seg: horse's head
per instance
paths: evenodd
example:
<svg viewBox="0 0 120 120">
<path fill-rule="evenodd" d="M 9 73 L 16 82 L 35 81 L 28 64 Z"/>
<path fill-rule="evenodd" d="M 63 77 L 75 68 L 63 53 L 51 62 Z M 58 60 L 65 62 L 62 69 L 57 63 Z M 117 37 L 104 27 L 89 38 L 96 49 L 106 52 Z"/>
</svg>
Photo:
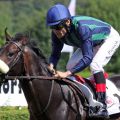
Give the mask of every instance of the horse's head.
<svg viewBox="0 0 120 120">
<path fill-rule="evenodd" d="M 39 48 L 37 47 L 35 42 L 31 41 L 29 41 L 29 36 L 23 33 L 18 33 L 13 37 L 10 36 L 7 32 L 7 30 L 5 30 L 6 43 L 3 45 L 0 51 L 0 72 L 4 73 L 4 75 L 15 76 L 25 75 L 30 76 L 49 75 L 47 74 L 51 75 L 51 74 L 48 69 L 47 65 L 48 65 L 46 60 Z"/>
<path fill-rule="evenodd" d="M 16 34 L 15 37 L 11 37 L 7 32 L 7 29 L 5 29 L 5 32 L 6 42 L 4 46 L 3 45 L 0 51 L 0 71 L 5 74 L 14 75 L 12 74 L 17 75 L 18 75 L 24 71 L 23 68 L 24 60 L 22 59 L 23 57 L 23 52 L 25 51 L 25 47 L 28 42 L 29 41 L 27 36 L 20 33 Z"/>
</svg>

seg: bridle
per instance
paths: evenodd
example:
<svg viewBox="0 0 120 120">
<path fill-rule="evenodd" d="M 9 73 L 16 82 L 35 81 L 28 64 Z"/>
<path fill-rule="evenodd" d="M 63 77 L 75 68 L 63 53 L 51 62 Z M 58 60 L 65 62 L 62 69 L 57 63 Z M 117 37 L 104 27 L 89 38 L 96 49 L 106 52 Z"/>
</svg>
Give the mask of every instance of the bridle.
<svg viewBox="0 0 120 120">
<path fill-rule="evenodd" d="M 17 42 L 11 41 L 9 42 L 12 43 L 18 48 L 19 48 L 19 51 L 17 55 L 12 62 L 12 64 L 11 62 L 9 66 L 11 70 L 14 66 L 15 66 L 18 61 L 20 57 L 21 55 L 22 57 L 24 50 L 23 52 L 24 48 L 24 47 L 21 48 Z"/>
</svg>

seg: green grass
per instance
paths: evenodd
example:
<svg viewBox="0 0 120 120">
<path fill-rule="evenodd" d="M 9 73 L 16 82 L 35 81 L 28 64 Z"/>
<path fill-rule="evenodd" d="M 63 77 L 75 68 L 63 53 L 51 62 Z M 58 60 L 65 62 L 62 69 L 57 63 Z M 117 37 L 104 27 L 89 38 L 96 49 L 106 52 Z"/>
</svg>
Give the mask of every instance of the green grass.
<svg viewBox="0 0 120 120">
<path fill-rule="evenodd" d="M 20 107 L 0 107 L 0 120 L 29 120 L 29 114 L 27 108 L 28 107 L 21 107 L 21 110 Z"/>
</svg>

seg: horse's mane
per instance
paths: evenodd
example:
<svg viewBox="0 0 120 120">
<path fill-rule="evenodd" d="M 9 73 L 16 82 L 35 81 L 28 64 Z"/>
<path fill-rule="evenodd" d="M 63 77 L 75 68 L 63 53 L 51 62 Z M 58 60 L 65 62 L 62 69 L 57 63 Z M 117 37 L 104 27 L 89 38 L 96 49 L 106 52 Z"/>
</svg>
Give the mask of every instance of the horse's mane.
<svg viewBox="0 0 120 120">
<path fill-rule="evenodd" d="M 45 57 L 42 52 L 37 45 L 36 41 L 34 40 L 30 40 L 29 36 L 24 33 L 19 33 L 15 34 L 15 36 L 12 40 L 16 42 L 18 42 L 24 37 L 28 38 L 29 43 L 28 41 L 27 46 L 33 50 L 40 58 L 41 59 L 46 63 L 47 63 L 47 61 Z"/>
</svg>

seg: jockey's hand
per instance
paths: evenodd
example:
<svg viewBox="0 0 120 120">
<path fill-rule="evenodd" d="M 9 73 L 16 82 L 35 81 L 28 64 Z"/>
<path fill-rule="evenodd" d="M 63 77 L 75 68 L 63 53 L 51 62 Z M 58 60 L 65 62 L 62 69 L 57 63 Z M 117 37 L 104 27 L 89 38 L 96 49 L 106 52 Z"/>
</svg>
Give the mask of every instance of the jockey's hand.
<svg viewBox="0 0 120 120">
<path fill-rule="evenodd" d="M 51 62 L 51 64 L 49 64 L 48 68 L 51 73 L 55 75 L 56 73 L 56 69 L 55 71 L 54 66 Z"/>
<path fill-rule="evenodd" d="M 64 72 L 58 71 L 56 71 L 55 77 L 61 78 L 65 78 L 71 75 L 72 73 L 69 71 Z"/>
</svg>

